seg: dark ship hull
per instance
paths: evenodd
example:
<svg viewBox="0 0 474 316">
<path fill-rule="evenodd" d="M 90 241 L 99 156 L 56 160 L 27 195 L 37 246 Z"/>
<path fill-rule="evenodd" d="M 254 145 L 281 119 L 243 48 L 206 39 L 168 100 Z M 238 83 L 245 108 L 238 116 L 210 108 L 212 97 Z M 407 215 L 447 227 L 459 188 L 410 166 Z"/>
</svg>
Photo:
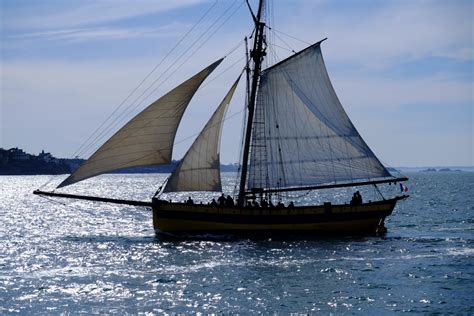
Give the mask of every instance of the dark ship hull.
<svg viewBox="0 0 474 316">
<path fill-rule="evenodd" d="M 333 205 L 329 203 L 319 206 L 305 206 L 290 208 L 252 208 L 230 207 L 215 207 L 208 205 L 189 205 L 182 203 L 171 203 L 161 200 L 153 200 L 153 223 L 156 233 L 187 234 L 200 234 L 205 233 L 248 234 L 255 233 L 269 235 L 281 233 L 310 234 L 343 234 L 347 235 L 354 234 L 369 234 L 385 232 L 384 219 L 391 214 L 398 200 L 404 199 L 406 195 L 381 201 L 365 203 L 358 205 Z"/>
</svg>

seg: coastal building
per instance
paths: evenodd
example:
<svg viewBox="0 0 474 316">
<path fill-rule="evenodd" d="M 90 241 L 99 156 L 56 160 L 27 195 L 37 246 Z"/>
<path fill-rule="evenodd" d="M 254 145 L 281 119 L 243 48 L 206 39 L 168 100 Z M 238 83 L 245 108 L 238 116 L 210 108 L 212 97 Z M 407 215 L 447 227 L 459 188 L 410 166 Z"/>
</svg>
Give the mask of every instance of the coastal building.
<svg viewBox="0 0 474 316">
<path fill-rule="evenodd" d="M 52 156 L 52 154 L 47 152 L 45 153 L 43 149 L 40 154 L 39 152 L 38 158 L 43 161 L 46 162 L 51 162 L 58 163 L 58 162 L 56 158 Z"/>
<path fill-rule="evenodd" d="M 25 175 L 48 174 L 63 174 L 71 172 L 67 159 L 57 159 L 50 153 L 46 152 L 43 150 L 37 155 L 32 155 L 25 152 L 17 147 L 13 148 L 7 149 L 0 148 L 0 175 Z"/>
<path fill-rule="evenodd" d="M 9 159 L 12 160 L 29 160 L 31 157 L 32 156 L 28 154 L 23 151 L 23 150 L 16 147 L 17 148 L 12 148 L 8 150 L 9 154 Z"/>
</svg>

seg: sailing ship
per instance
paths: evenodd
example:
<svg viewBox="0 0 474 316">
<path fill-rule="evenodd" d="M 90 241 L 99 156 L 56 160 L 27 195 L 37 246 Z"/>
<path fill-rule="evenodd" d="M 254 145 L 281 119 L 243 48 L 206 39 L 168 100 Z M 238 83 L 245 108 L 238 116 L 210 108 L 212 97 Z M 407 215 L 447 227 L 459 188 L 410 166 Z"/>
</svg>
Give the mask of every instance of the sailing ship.
<svg viewBox="0 0 474 316">
<path fill-rule="evenodd" d="M 153 212 L 153 225 L 157 233 L 258 233 L 271 234 L 279 233 L 344 234 L 385 232 L 384 221 L 393 211 L 397 202 L 409 196 L 401 195 L 363 203 L 356 193 L 352 203 L 336 203 L 326 202 L 321 205 L 298 205 L 298 201 L 294 204 L 273 206 L 281 193 L 373 185 L 377 189 L 377 184 L 407 181 L 406 177 L 392 175 L 382 164 L 358 133 L 342 106 L 329 79 L 321 51 L 322 40 L 263 70 L 262 63 L 266 55 L 266 25 L 262 17 L 263 0 L 260 0 L 255 14 L 247 1 L 254 22 L 253 43 L 245 69 L 247 80 L 246 113 L 247 120 L 244 129 L 243 147 L 238 182 L 238 192 L 235 197 L 236 203 L 206 204 L 174 202 L 161 198 L 168 192 L 222 191 L 219 154 L 221 133 L 226 111 L 242 75 L 235 81 L 199 135 L 166 181 L 150 201 L 135 201 L 35 190 L 34 194 L 151 207 Z M 204 81 L 222 61 L 221 58 L 152 103 L 122 127 L 86 161 L 56 188 L 61 188 L 101 174 L 132 167 L 166 164 L 171 162 L 174 141 L 181 119 L 193 96 Z"/>
</svg>

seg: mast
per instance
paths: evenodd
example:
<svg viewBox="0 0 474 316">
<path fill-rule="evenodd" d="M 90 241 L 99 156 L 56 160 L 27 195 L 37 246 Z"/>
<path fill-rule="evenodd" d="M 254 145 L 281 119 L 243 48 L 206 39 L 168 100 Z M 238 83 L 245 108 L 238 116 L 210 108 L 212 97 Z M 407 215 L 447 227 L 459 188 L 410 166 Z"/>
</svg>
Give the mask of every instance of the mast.
<svg viewBox="0 0 474 316">
<path fill-rule="evenodd" d="M 250 97 L 248 105 L 248 120 L 247 120 L 245 137 L 241 171 L 239 193 L 237 202 L 239 206 L 244 204 L 245 184 L 247 179 L 248 163 L 250 144 L 251 140 L 252 128 L 257 89 L 263 58 L 266 54 L 263 46 L 264 38 L 264 31 L 265 23 L 261 21 L 261 14 L 264 0 L 260 0 L 256 17 L 253 13 L 247 0 L 247 2 L 255 23 L 255 31 L 253 47 L 250 55 L 254 63 L 254 67 L 252 77 Z"/>
<path fill-rule="evenodd" d="M 246 60 L 247 62 L 245 70 L 246 72 L 246 104 L 248 104 L 250 97 L 250 64 L 248 44 L 248 39 L 249 38 L 245 37 L 245 44 Z"/>
</svg>

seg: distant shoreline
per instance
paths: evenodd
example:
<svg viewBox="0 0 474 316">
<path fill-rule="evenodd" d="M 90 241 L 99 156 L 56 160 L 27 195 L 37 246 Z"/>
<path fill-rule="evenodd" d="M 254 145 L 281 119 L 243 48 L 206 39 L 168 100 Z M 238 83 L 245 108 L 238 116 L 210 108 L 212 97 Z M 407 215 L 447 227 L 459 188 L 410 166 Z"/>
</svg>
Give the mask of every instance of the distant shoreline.
<svg viewBox="0 0 474 316">
<path fill-rule="evenodd" d="M 71 159 L 57 158 L 48 153 L 43 151 L 37 155 L 26 153 L 22 149 L 16 148 L 6 149 L 0 148 L 0 175 L 50 175 L 69 174 L 75 171 L 81 164 L 85 162 L 85 159 L 75 158 Z M 171 173 L 180 162 L 174 159 L 170 164 L 166 165 L 140 167 L 123 169 L 109 173 L 117 174 L 136 173 Z M 238 164 L 221 164 L 221 172 L 234 172 L 238 170 Z"/>
<path fill-rule="evenodd" d="M 63 158 L 55 158 L 52 154 L 43 151 L 37 155 L 26 153 L 22 149 L 16 148 L 6 149 L 0 148 L 0 175 L 50 175 L 69 174 L 75 171 L 86 160 L 78 158 L 69 159 Z M 392 171 L 407 172 L 474 172 L 474 166 L 425 166 L 423 167 L 400 167 L 388 168 Z M 174 159 L 170 164 L 166 165 L 140 167 L 123 169 L 111 172 L 111 174 L 144 173 L 171 173 L 176 167 L 179 161 Z M 239 164 L 236 163 L 232 164 L 220 164 L 221 172 L 237 172 L 239 169 Z"/>
<path fill-rule="evenodd" d="M 417 172 L 436 173 L 440 173 L 447 172 L 445 173 L 456 172 L 474 172 L 474 166 L 437 166 L 433 167 L 400 167 L 394 168 L 402 172 Z"/>
</svg>

